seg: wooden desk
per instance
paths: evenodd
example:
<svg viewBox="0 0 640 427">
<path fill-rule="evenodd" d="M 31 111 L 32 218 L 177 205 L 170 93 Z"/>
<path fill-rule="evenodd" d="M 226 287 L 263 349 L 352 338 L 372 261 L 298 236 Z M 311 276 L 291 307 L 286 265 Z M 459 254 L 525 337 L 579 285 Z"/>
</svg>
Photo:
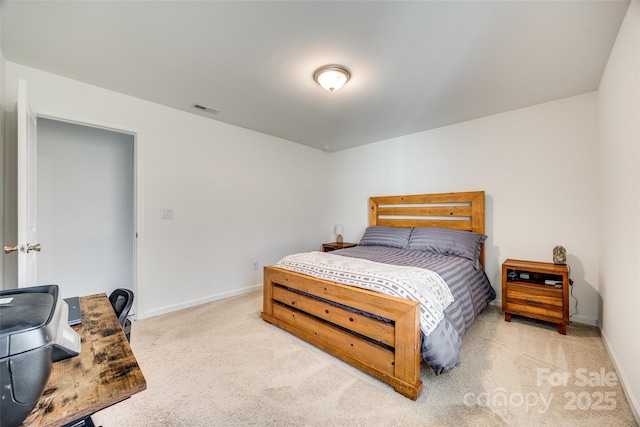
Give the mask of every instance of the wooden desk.
<svg viewBox="0 0 640 427">
<path fill-rule="evenodd" d="M 58 427 L 83 418 L 146 389 L 146 382 L 106 294 L 97 294 L 79 298 L 83 322 L 73 327 L 81 336 L 81 351 L 78 356 L 54 363 L 50 377 L 40 400 L 32 412 L 24 421 L 21 426 Z"/>
</svg>

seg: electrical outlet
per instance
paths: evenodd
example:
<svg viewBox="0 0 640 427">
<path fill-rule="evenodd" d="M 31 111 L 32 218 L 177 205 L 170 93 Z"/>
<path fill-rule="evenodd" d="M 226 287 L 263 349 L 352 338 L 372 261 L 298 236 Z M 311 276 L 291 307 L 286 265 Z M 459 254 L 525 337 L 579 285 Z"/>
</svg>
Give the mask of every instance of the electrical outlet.
<svg viewBox="0 0 640 427">
<path fill-rule="evenodd" d="M 259 270 L 259 261 L 255 260 L 257 261 L 253 261 L 253 269 L 254 271 Z"/>
<path fill-rule="evenodd" d="M 163 208 L 161 209 L 160 218 L 163 219 L 173 219 L 174 215 L 174 211 L 173 208 Z"/>
</svg>

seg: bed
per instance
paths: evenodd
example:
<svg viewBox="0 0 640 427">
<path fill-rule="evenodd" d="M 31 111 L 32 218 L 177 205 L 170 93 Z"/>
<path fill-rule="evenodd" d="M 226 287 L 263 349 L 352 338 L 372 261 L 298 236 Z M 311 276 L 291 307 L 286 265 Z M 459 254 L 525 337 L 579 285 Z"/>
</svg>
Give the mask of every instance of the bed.
<svg viewBox="0 0 640 427">
<path fill-rule="evenodd" d="M 263 307 L 262 318 L 392 386 L 396 391 L 414 401 L 421 393 L 420 363 L 424 359 L 438 375 L 449 371 L 459 364 L 459 355 L 463 333 L 479 313 L 496 295 L 484 272 L 484 191 L 470 192 L 374 197 L 369 201 L 369 224 L 359 246 L 326 254 L 318 252 L 288 256 L 277 264 L 264 267 Z M 398 289 L 395 276 L 387 284 L 386 268 L 400 270 L 400 275 L 410 279 L 431 281 L 436 297 L 426 309 L 423 300 Z M 446 243 L 452 233 L 457 242 L 472 238 L 475 246 L 471 253 L 454 245 L 442 250 L 442 239 L 434 245 L 431 240 L 433 233 L 446 233 Z M 324 270 L 331 263 L 336 270 Z M 370 265 L 374 270 L 365 270 Z"/>
</svg>

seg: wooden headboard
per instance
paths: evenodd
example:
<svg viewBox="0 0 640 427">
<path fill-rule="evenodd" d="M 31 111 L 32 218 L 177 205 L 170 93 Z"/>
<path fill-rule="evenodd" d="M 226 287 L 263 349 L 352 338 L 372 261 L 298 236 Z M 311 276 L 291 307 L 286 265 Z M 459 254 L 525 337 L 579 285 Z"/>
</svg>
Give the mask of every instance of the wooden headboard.
<svg viewBox="0 0 640 427">
<path fill-rule="evenodd" d="M 468 231 L 485 234 L 485 191 L 476 191 L 472 192 L 465 192 L 375 197 L 370 198 L 369 225 L 375 225 L 399 227 L 432 227 L 445 228 Z M 484 266 L 484 248 L 480 255 L 480 261 Z"/>
</svg>

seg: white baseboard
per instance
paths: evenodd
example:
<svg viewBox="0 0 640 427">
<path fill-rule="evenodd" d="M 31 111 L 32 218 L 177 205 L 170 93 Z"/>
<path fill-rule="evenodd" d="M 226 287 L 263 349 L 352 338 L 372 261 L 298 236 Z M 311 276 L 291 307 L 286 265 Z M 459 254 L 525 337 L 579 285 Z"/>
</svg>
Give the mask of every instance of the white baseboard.
<svg viewBox="0 0 640 427">
<path fill-rule="evenodd" d="M 577 315 L 572 315 L 574 316 L 570 316 L 570 321 L 588 325 L 596 327 L 598 324 L 597 319 L 593 319 Z"/>
<path fill-rule="evenodd" d="M 207 303 L 253 292 L 262 288 L 263 284 L 260 283 L 255 285 L 237 290 L 222 293 L 208 296 L 206 297 L 192 300 L 178 304 L 166 306 L 147 312 L 142 316 L 138 316 L 138 319 L 142 319 L 156 316 L 192 307 Z"/>
<path fill-rule="evenodd" d="M 615 353 L 612 348 L 605 332 L 605 331 L 600 328 L 601 334 L 605 347 L 614 366 L 632 412 L 637 424 L 640 425 L 640 404 L 638 399 L 640 396 L 635 396 L 628 385 L 629 381 L 623 369 L 619 363 Z"/>
</svg>

